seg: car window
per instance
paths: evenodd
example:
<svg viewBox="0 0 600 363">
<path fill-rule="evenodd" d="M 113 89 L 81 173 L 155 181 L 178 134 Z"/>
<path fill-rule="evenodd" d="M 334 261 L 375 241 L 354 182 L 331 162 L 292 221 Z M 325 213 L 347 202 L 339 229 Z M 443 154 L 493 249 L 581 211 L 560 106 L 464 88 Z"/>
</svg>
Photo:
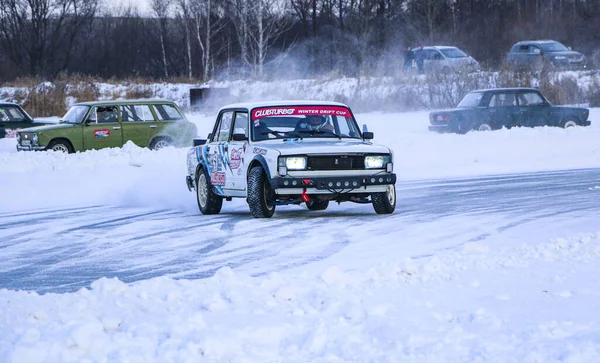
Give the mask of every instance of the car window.
<svg viewBox="0 0 600 363">
<path fill-rule="evenodd" d="M 248 136 L 248 113 L 246 112 L 236 112 L 235 114 L 234 129 L 233 133 L 236 134 L 244 134 L 247 138 Z"/>
<path fill-rule="evenodd" d="M 439 60 L 443 59 L 442 55 L 436 50 L 427 49 L 429 50 L 425 50 L 425 58 L 431 60 Z"/>
<path fill-rule="evenodd" d="M 122 105 L 121 108 L 121 117 L 123 122 L 155 122 L 154 117 L 149 106 L 147 105 Z"/>
<path fill-rule="evenodd" d="M 0 107 L 0 122 L 21 122 L 27 120 L 27 118 L 23 112 L 17 107 Z"/>
<path fill-rule="evenodd" d="M 153 105 L 156 112 L 157 116 L 160 121 L 173 121 L 184 120 L 183 116 L 174 105 L 170 104 L 157 104 Z"/>
<path fill-rule="evenodd" d="M 224 141 L 228 141 L 231 127 L 231 123 L 233 116 L 233 111 L 227 111 L 222 113 L 218 127 L 218 128 L 213 137 L 212 141 L 222 142 Z"/>
<path fill-rule="evenodd" d="M 445 48 L 440 50 L 441 53 L 448 58 L 463 58 L 468 57 L 468 55 L 459 49 L 457 48 Z"/>
<path fill-rule="evenodd" d="M 543 98 L 537 93 L 535 92 L 528 92 L 519 95 L 519 105 L 522 106 L 539 106 L 543 104 L 544 102 Z"/>
<path fill-rule="evenodd" d="M 483 92 L 472 92 L 465 95 L 465 96 L 457 106 L 458 107 L 477 107 L 481 104 L 480 103 L 483 96 Z"/>
<path fill-rule="evenodd" d="M 530 51 L 529 45 L 520 45 L 517 50 L 517 52 L 522 53 L 529 53 Z"/>
<path fill-rule="evenodd" d="M 558 42 L 554 42 L 550 43 L 546 43 L 540 45 L 546 52 L 551 52 L 570 51 L 567 47 L 562 44 Z"/>
<path fill-rule="evenodd" d="M 493 95 L 490 101 L 489 106 L 490 107 L 505 107 L 516 106 L 516 102 L 515 95 L 514 93 L 498 93 L 494 95 Z"/>
<path fill-rule="evenodd" d="M 76 106 L 72 106 L 62 118 L 62 122 L 78 124 L 82 122 L 84 117 L 89 109 L 91 107 L 82 105 L 78 105 Z M 94 124 L 96 116 L 94 111 Z"/>
<path fill-rule="evenodd" d="M 98 106 L 93 108 L 87 120 L 87 124 L 101 124 L 118 123 L 117 106 Z"/>
</svg>

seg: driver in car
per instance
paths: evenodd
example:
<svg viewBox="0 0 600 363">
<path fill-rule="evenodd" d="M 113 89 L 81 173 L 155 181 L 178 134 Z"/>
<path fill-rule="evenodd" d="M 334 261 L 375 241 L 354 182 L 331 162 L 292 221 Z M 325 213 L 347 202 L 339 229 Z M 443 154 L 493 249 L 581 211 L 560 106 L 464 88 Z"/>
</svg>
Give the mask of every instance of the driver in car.
<svg viewBox="0 0 600 363">
<path fill-rule="evenodd" d="M 302 120 L 299 122 L 296 128 L 297 131 L 304 131 L 302 130 L 311 131 L 328 131 L 333 132 L 334 130 L 333 126 L 327 122 L 326 117 L 317 115 L 311 115 Z"/>
</svg>

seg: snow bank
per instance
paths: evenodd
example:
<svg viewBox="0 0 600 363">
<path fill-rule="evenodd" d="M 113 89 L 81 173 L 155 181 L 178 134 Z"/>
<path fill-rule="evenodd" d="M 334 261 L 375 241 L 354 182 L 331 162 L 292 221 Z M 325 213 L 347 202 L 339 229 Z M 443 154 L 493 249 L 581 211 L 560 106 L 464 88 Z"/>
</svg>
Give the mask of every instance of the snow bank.
<svg viewBox="0 0 600 363">
<path fill-rule="evenodd" d="M 35 293 L 0 290 L 0 362 L 80 362 L 84 361 L 171 362 L 401 362 L 556 362 L 591 362 L 600 360 L 600 315 L 589 313 L 596 310 L 600 284 L 591 277 L 598 274 L 600 258 L 600 232 L 557 239 L 542 244 L 493 249 L 486 245 L 468 244 L 461 251 L 439 255 L 427 260 L 403 260 L 362 270 L 343 270 L 334 266 L 322 273 L 274 274 L 255 279 L 223 267 L 211 278 L 193 281 L 157 278 L 128 285 L 114 279 L 103 278 L 76 293 L 39 295 Z"/>
</svg>

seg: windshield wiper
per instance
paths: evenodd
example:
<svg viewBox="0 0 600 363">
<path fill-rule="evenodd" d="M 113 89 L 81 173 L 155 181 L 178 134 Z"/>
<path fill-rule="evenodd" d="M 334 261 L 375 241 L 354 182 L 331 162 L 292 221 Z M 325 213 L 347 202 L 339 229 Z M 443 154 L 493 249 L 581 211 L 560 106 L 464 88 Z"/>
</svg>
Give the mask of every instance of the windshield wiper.
<svg viewBox="0 0 600 363">
<path fill-rule="evenodd" d="M 325 130 L 299 130 L 298 132 L 304 133 L 308 133 L 314 136 L 315 135 L 320 134 L 318 135 L 327 134 L 332 135 L 340 139 L 341 141 L 342 137 L 342 136 L 338 134 L 333 131 Z"/>
</svg>

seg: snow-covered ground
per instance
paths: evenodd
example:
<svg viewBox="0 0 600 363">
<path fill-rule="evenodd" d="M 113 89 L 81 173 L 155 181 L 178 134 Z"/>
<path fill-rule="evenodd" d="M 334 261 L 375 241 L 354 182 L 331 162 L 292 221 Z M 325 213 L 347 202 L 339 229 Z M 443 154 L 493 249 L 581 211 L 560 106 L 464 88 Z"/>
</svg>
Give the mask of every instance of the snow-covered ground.
<svg viewBox="0 0 600 363">
<path fill-rule="evenodd" d="M 514 174 L 503 183 L 528 186 L 526 172 L 600 168 L 600 109 L 591 109 L 592 127 L 562 130 L 557 128 L 515 129 L 463 135 L 440 135 L 427 131 L 428 112 L 356 115 L 375 135 L 375 141 L 393 147 L 399 189 L 414 194 L 411 200 L 412 218 L 401 219 L 404 199 L 400 193 L 395 216 L 361 218 L 369 206 L 359 206 L 346 216 L 338 214 L 348 206 L 336 206 L 313 217 L 287 219 L 288 214 L 277 211 L 273 221 L 252 221 L 241 200 L 225 205 L 223 213 L 233 213 L 247 239 L 257 245 L 268 238 L 254 231 L 265 227 L 264 235 L 287 236 L 280 243 L 294 242 L 294 252 L 343 237 L 368 242 L 351 244 L 312 262 L 256 276 L 224 266 L 211 277 L 199 280 L 158 277 L 126 284 L 109 275 L 74 293 L 41 293 L 0 289 L 0 362 L 460 362 L 600 362 L 600 284 L 597 277 L 600 267 L 600 207 L 596 208 L 600 184 L 588 175 L 583 185 L 567 184 L 574 196 L 564 200 L 587 205 L 556 212 L 540 205 L 538 211 L 552 216 L 536 222 L 535 213 L 521 216 L 519 206 L 505 205 L 500 213 L 491 204 L 480 211 L 449 212 L 439 224 L 424 208 L 419 218 L 419 183 L 428 179 L 428 204 L 461 198 L 444 194 L 450 178 L 463 178 L 466 199 L 473 190 L 466 185 L 486 175 Z M 185 149 L 147 150 L 133 146 L 67 155 L 47 152 L 16 153 L 13 140 L 0 140 L 0 180 L 4 191 L 0 208 L 0 221 L 22 218 L 47 208 L 105 206 L 125 208 L 151 208 L 197 215 L 195 199 L 185 186 Z M 68 222 L 54 219 L 44 231 L 26 230 L 27 224 L 0 224 L 0 256 L 28 265 L 27 256 L 17 256 L 18 244 L 27 244 L 14 233 L 27 231 L 42 254 L 65 247 L 62 229 Z M 535 210 L 536 197 L 548 199 L 548 181 L 555 177 L 558 192 L 565 175 L 558 172 L 545 177 L 546 181 L 522 202 Z M 98 256 L 119 244 L 118 236 L 130 232 L 120 228 L 105 241 L 93 244 Z M 189 114 L 204 137 L 212 126 L 212 116 Z M 308 224 L 318 222 L 306 233 L 287 235 L 292 223 Z M 214 230 L 207 224 L 202 227 L 214 236 L 222 236 L 226 226 L 214 218 Z M 517 226 L 520 218 L 529 221 L 512 230 L 497 227 L 499 218 L 508 226 Z M 449 240 L 462 242 L 455 248 L 444 248 Z M 328 226 L 327 213 L 338 213 Z M 75 234 L 81 244 L 87 235 Z M 415 246 L 427 240 L 432 246 Z M 198 214 L 196 223 L 207 219 Z M 493 194 L 493 184 L 485 190 Z M 145 228 L 152 230 L 152 219 Z"/>
</svg>

